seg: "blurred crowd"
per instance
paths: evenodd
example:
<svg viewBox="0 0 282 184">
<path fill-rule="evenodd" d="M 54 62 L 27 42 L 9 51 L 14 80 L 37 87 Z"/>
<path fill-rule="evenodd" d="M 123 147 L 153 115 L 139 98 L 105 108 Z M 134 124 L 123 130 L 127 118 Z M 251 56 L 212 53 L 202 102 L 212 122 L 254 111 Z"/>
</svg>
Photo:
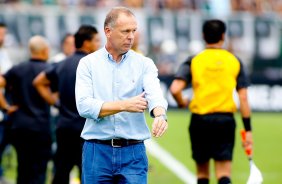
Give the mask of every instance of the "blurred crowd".
<svg viewBox="0 0 282 184">
<path fill-rule="evenodd" d="M 146 8 L 151 9 L 156 11 L 164 9 L 175 10 L 186 9 L 193 10 L 212 11 L 216 11 L 220 8 L 224 8 L 224 10 L 230 13 L 240 11 L 246 11 L 251 12 L 255 14 L 276 12 L 277 13 L 282 13 L 282 0 L 0 0 L 0 4 L 21 5 L 34 5 L 38 6 L 45 5 L 56 5 L 64 7 L 74 6 L 87 7 L 110 7 L 114 6 L 121 5 L 134 8 Z"/>
</svg>

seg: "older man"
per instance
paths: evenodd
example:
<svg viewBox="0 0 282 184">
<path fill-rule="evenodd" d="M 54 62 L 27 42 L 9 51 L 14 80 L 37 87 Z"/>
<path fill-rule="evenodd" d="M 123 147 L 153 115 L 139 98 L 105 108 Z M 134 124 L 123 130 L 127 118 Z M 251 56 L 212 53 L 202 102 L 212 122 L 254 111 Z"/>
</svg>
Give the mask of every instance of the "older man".
<svg viewBox="0 0 282 184">
<path fill-rule="evenodd" d="M 144 112 L 148 107 L 151 114 L 154 119 L 152 130 L 153 137 L 161 137 L 168 127 L 166 115 L 167 103 L 163 96 L 159 82 L 157 69 L 152 60 L 142 55 L 131 50 L 134 40 L 134 34 L 137 29 L 137 22 L 135 16 L 129 9 L 122 7 L 115 7 L 107 14 L 104 25 L 104 30 L 107 40 L 105 47 L 81 59 L 77 69 L 76 86 L 76 102 L 78 111 L 82 117 L 86 117 L 86 122 L 81 135 L 85 142 L 84 144 L 82 166 L 82 181 L 84 184 L 99 183 L 130 183 L 143 184 L 147 183 L 147 177 L 148 165 L 144 143 L 144 140 L 150 138 L 151 134 L 145 120 Z"/>
</svg>

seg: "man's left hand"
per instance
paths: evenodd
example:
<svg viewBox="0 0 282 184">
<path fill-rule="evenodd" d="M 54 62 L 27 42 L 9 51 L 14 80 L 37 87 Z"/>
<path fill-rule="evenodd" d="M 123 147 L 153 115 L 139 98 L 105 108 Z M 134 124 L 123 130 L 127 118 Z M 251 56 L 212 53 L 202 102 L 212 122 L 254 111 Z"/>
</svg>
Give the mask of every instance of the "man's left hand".
<svg viewBox="0 0 282 184">
<path fill-rule="evenodd" d="M 154 137 L 161 137 L 167 129 L 168 128 L 168 124 L 166 120 L 161 116 L 157 117 L 156 118 L 155 116 L 154 121 L 152 125 L 152 132 Z"/>
</svg>

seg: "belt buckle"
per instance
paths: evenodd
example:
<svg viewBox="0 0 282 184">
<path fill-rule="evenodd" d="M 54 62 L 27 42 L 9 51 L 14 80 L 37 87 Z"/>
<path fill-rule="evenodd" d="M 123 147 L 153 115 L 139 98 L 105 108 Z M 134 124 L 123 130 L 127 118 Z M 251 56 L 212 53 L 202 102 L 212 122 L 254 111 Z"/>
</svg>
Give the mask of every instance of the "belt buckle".
<svg viewBox="0 0 282 184">
<path fill-rule="evenodd" d="M 115 139 L 111 139 L 111 146 L 117 148 L 122 146 L 120 145 L 115 145 L 114 142 Z"/>
</svg>

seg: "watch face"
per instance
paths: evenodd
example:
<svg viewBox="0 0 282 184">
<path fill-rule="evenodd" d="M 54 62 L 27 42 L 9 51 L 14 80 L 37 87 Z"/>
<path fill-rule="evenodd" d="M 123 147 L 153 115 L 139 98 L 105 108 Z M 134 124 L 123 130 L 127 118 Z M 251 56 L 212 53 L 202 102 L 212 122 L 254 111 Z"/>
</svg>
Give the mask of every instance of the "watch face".
<svg viewBox="0 0 282 184">
<path fill-rule="evenodd" d="M 159 115 L 155 117 L 162 117 L 166 122 L 167 120 L 167 116 L 165 114 L 161 114 L 163 115 Z"/>
</svg>

